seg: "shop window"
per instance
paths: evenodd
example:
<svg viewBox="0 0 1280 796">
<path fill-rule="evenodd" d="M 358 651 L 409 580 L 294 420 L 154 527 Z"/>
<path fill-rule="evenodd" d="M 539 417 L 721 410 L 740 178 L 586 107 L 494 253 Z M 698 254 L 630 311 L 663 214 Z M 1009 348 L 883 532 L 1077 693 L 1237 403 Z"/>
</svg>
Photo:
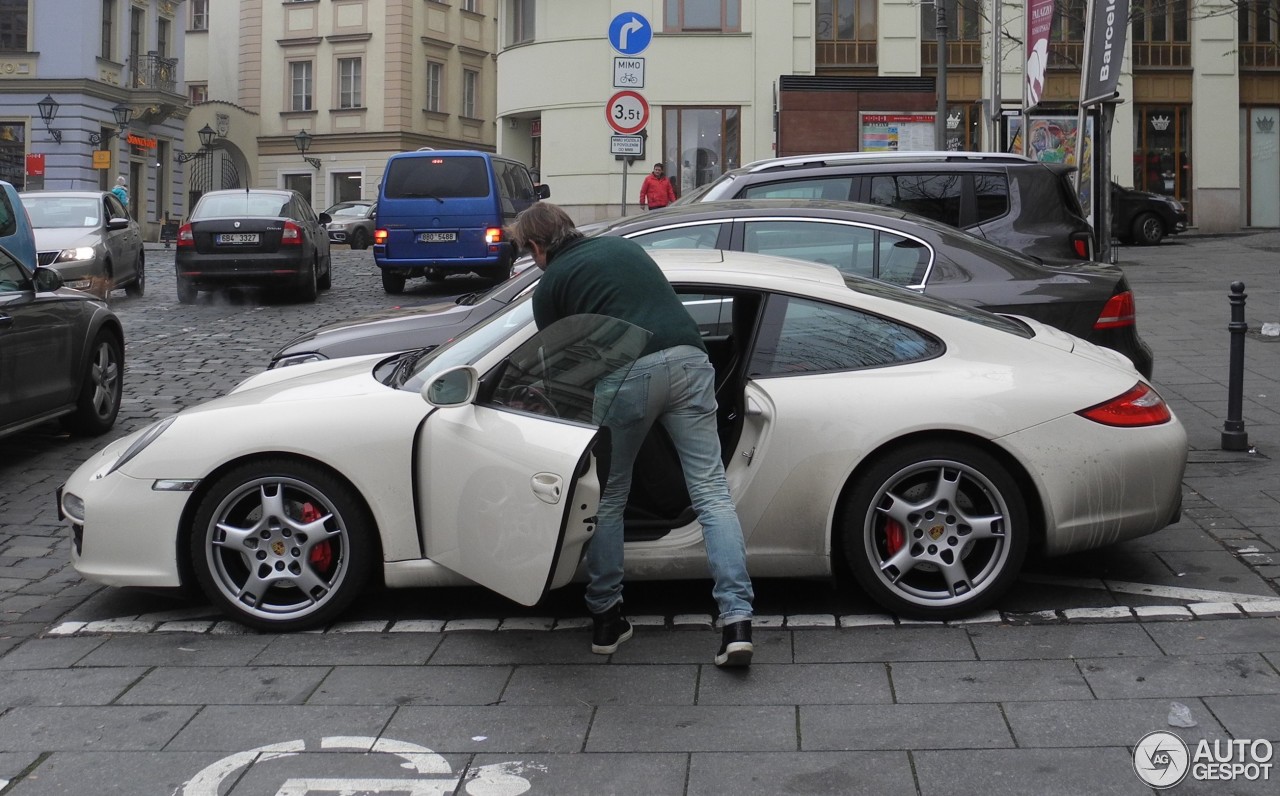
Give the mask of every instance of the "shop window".
<svg viewBox="0 0 1280 796">
<path fill-rule="evenodd" d="M 738 167 L 740 156 L 740 113 L 738 107 L 685 107 L 664 109 L 663 151 L 668 174 L 675 177 L 679 195 L 717 179 L 724 171 Z"/>
<path fill-rule="evenodd" d="M 10 183 L 20 190 L 24 190 L 25 180 L 26 128 L 25 123 L 13 121 L 1 121 L 0 126 L 0 179 Z"/>
<path fill-rule="evenodd" d="M 1189 155 L 1191 148 L 1190 136 L 1191 106 L 1156 106 L 1140 105 L 1135 107 L 1134 152 L 1134 186 L 1139 189 L 1174 197 L 1186 205 L 1189 216 L 1191 211 L 1190 200 L 1192 193 L 1192 173 Z"/>
</svg>

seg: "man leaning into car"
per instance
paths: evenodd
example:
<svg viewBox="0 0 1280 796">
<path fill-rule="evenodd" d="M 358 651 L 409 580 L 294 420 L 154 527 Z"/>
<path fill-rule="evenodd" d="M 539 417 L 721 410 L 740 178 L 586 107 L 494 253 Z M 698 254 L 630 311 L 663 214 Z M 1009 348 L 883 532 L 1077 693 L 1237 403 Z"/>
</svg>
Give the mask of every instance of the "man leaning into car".
<svg viewBox="0 0 1280 796">
<path fill-rule="evenodd" d="M 508 232 L 516 246 L 527 249 L 544 273 L 533 295 L 534 318 L 540 329 L 570 315 L 597 314 L 620 319 L 651 332 L 650 341 L 624 379 L 602 422 L 613 433 L 610 474 L 599 503 L 597 531 L 586 552 L 588 583 L 585 598 L 593 620 L 592 652 L 609 655 L 632 636 L 632 626 L 622 613 L 624 512 L 638 449 L 655 422 L 662 422 L 677 449 L 692 502 L 702 528 L 723 632 L 715 665 L 725 667 L 749 666 L 752 657 L 751 628 L 753 591 L 746 565 L 745 543 L 724 472 L 717 429 L 714 371 L 696 325 L 658 266 L 637 242 L 618 237 L 584 237 L 561 207 L 542 201 L 521 212 Z"/>
</svg>

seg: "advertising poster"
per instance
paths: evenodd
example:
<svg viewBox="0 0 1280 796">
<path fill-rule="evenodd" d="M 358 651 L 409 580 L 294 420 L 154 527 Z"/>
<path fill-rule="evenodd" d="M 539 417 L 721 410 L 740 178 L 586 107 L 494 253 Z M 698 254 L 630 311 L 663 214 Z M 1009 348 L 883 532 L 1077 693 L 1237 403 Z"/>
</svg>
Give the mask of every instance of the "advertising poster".
<svg viewBox="0 0 1280 796">
<path fill-rule="evenodd" d="M 935 149 L 935 113 L 903 114 L 875 113 L 862 113 L 861 118 L 860 150 L 870 152 L 903 151 L 930 151 Z"/>
</svg>

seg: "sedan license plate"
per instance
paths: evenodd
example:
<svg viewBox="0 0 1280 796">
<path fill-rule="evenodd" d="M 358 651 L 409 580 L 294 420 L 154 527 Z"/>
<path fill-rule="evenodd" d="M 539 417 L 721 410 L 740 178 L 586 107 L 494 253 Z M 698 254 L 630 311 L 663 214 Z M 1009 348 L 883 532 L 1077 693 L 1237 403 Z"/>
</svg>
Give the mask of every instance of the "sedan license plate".
<svg viewBox="0 0 1280 796">
<path fill-rule="evenodd" d="M 456 232 L 425 232 L 418 235 L 418 240 L 425 243 L 444 242 L 452 242 L 456 241 Z"/>
<path fill-rule="evenodd" d="M 216 240 L 217 244 L 256 244 L 260 242 L 260 237 L 258 233 L 225 233 L 217 235 Z"/>
</svg>

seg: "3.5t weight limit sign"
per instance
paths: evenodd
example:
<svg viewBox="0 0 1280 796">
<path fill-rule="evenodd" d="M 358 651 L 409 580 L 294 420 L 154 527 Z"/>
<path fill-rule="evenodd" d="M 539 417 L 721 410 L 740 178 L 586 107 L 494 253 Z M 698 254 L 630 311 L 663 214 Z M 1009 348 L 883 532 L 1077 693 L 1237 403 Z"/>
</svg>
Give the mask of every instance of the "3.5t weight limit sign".
<svg viewBox="0 0 1280 796">
<path fill-rule="evenodd" d="M 606 106 L 606 116 L 609 124 L 619 134 L 628 135 L 636 133 L 645 128 L 649 118 L 650 110 L 647 102 L 642 95 L 634 91 L 624 90 L 616 93 L 609 100 Z"/>
</svg>

